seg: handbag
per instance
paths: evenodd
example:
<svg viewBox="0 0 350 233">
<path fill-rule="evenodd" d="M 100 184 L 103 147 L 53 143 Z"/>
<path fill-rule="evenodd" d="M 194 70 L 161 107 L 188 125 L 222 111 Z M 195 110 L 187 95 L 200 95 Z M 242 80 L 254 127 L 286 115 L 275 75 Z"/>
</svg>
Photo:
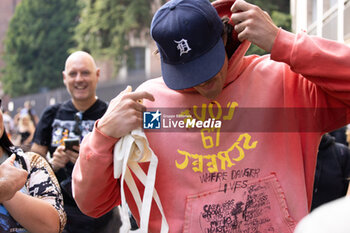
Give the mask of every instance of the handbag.
<svg viewBox="0 0 350 233">
<path fill-rule="evenodd" d="M 116 144 L 114 148 L 114 178 L 120 179 L 121 193 L 121 200 L 122 204 L 121 209 L 121 215 L 122 225 L 120 229 L 120 233 L 127 233 L 132 232 L 143 233 L 147 233 L 152 200 L 154 199 L 159 209 L 162 216 L 161 233 L 167 233 L 169 229 L 158 193 L 157 192 L 154 187 L 156 175 L 156 171 L 158 163 L 158 159 L 150 147 L 144 132 L 139 128 L 134 130 L 129 134 L 121 138 Z M 130 190 L 135 201 L 140 215 L 140 228 L 136 230 L 129 230 L 131 229 L 124 189 L 124 181 Z M 131 170 L 145 187 L 143 198 L 141 202 L 141 197 L 131 173 Z M 138 163 L 142 163 L 143 162 L 149 162 L 149 166 L 147 176 Z"/>
</svg>

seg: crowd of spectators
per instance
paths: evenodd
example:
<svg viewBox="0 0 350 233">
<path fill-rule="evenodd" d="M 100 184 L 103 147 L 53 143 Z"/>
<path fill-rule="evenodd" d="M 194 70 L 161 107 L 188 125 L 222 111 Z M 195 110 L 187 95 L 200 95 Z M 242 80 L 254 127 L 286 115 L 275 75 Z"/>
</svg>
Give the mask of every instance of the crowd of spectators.
<svg viewBox="0 0 350 233">
<path fill-rule="evenodd" d="M 4 126 L 9 138 L 11 139 L 15 146 L 19 146 L 25 151 L 29 151 L 31 147 L 32 140 L 34 135 L 36 125 L 38 122 L 38 116 L 32 107 L 30 101 L 26 101 L 23 107 L 19 107 L 16 112 L 13 118 L 8 110 L 4 110 L 3 115 Z"/>
</svg>

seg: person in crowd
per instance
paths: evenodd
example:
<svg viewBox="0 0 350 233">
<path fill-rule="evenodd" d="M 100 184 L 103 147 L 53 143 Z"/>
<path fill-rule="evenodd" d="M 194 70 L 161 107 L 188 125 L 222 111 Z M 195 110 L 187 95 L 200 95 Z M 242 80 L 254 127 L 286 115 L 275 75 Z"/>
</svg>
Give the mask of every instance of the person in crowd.
<svg viewBox="0 0 350 233">
<path fill-rule="evenodd" d="M 9 111 L 7 110 L 6 109 L 3 113 L 3 116 L 4 126 L 10 140 L 11 140 L 12 135 L 15 133 L 15 129 L 14 122 L 11 116 Z"/>
<path fill-rule="evenodd" d="M 23 109 L 22 107 L 18 107 L 16 110 L 16 113 L 13 118 L 14 125 L 15 129 L 17 129 L 19 120 L 21 113 L 22 109 Z"/>
<path fill-rule="evenodd" d="M 29 115 L 31 121 L 33 122 L 34 126 L 36 126 L 39 120 L 39 119 L 35 111 L 32 106 L 31 101 L 28 100 L 24 102 L 23 107 L 20 111 L 20 116 L 27 115 Z"/>
<path fill-rule="evenodd" d="M 330 135 L 334 137 L 336 142 L 340 143 L 348 147 L 349 145 L 349 143 L 347 141 L 346 134 L 347 126 L 344 126 L 336 130 L 329 132 Z"/>
<path fill-rule="evenodd" d="M 114 210 L 96 219 L 87 216 L 82 213 L 77 206 L 72 196 L 71 189 L 71 176 L 73 167 L 79 155 L 79 146 L 75 146 L 68 150 L 65 145 L 65 139 L 79 138 L 79 142 L 86 134 L 92 130 L 95 121 L 103 115 L 107 108 L 107 104 L 96 97 L 96 88 L 100 75 L 100 71 L 91 55 L 83 51 L 78 51 L 73 53 L 67 58 L 63 73 L 63 80 L 71 99 L 65 102 L 50 106 L 45 109 L 36 128 L 33 140 L 32 151 L 41 154 L 44 158 L 49 153 L 48 160 L 58 179 L 62 190 L 65 204 L 65 210 L 67 214 L 67 223 L 64 232 L 75 233 L 103 232 L 104 233 L 115 232 L 117 228 L 117 223 L 111 229 L 105 229 L 110 221 L 114 221 L 117 217 Z"/>
<path fill-rule="evenodd" d="M 321 140 L 317 157 L 317 162 L 316 166 L 313 197 L 312 201 L 311 210 L 312 210 L 323 204 L 331 201 L 337 199 L 346 195 L 348 190 L 350 174 L 350 149 L 346 146 L 340 143 L 335 142 L 335 138 L 328 134 L 324 134 Z"/>
<path fill-rule="evenodd" d="M 66 221 L 66 216 L 63 207 L 63 199 L 58 182 L 51 168 L 45 159 L 39 155 L 31 152 L 25 153 L 19 148 L 15 147 L 9 139 L 4 128 L 2 113 L 0 109 L 0 155 L 9 158 L 0 165 L 0 185 L 1 189 L 0 194 L 5 192 L 5 196 L 1 195 L 0 214 L 0 232 L 22 232 L 53 233 L 62 232 Z"/>
<path fill-rule="evenodd" d="M 214 1 L 212 6 L 208 0 L 171 0 L 164 4 L 154 15 L 150 32 L 157 45 L 161 57 L 162 77 L 146 81 L 134 93 L 128 88 L 112 100 L 105 114 L 95 124 L 93 131 L 85 137 L 80 147 L 80 154 L 73 171 L 73 194 L 81 210 L 88 215 L 95 217 L 101 216 L 121 202 L 121 179 L 114 179 L 114 166 L 121 166 L 113 161 L 114 146 L 121 138 L 143 126 L 149 146 L 158 158 L 155 188 L 161 203 L 170 232 L 293 232 L 297 223 L 308 213 L 311 205 L 317 151 L 321 135 L 348 123 L 347 114 L 350 104 L 350 48 L 344 44 L 301 33 L 293 34 L 275 26 L 268 14 L 256 6 L 241 0 L 224 0 Z M 153 203 L 150 214 L 148 232 L 161 232 L 165 222 L 157 205 Z M 137 205 L 141 201 L 125 186 L 126 201 L 138 222 L 140 218 Z M 272 54 L 264 56 L 243 56 L 251 43 L 257 45 Z M 135 178 L 136 185 L 131 187 L 142 193 L 144 186 Z M 146 172 L 149 163 L 139 163 Z"/>
<path fill-rule="evenodd" d="M 33 122 L 28 114 L 24 114 L 19 117 L 17 132 L 19 136 L 18 140 L 19 144 L 24 151 L 29 151 L 31 147 L 31 143 L 34 135 L 35 129 L 34 123 Z"/>
</svg>

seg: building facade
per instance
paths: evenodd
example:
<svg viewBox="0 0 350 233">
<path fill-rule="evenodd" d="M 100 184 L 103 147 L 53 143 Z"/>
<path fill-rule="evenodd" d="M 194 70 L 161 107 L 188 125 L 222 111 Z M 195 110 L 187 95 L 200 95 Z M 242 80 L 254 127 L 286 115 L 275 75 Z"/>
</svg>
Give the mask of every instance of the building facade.
<svg viewBox="0 0 350 233">
<path fill-rule="evenodd" d="M 21 0 L 0 0 L 0 70 L 5 66 L 3 59 L 2 61 L 2 57 L 4 50 L 4 45 L 3 41 L 5 37 L 8 27 L 10 21 L 14 13 L 16 6 L 20 1 Z M 0 74 L 1 76 L 1 72 Z"/>
<path fill-rule="evenodd" d="M 294 32 L 298 32 L 302 30 L 306 31 L 310 35 L 316 35 L 328 39 L 335 40 L 340 42 L 344 42 L 350 45 L 350 0 L 291 0 L 290 4 L 291 8 L 292 22 L 292 28 Z"/>
</svg>

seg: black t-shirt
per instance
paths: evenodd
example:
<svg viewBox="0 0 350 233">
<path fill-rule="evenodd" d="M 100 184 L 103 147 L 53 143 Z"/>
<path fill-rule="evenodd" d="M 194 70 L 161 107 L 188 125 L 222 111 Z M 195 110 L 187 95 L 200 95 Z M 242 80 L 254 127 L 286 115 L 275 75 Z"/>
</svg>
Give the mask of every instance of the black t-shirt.
<svg viewBox="0 0 350 233">
<path fill-rule="evenodd" d="M 75 119 L 75 115 L 79 112 L 74 106 L 71 100 L 65 102 L 61 104 L 57 104 L 46 108 L 43 113 L 38 124 L 34 135 L 33 142 L 39 145 L 47 146 L 51 156 L 58 146 L 63 144 L 63 138 L 73 138 L 80 137 L 81 140 L 87 133 L 92 131 L 94 124 L 97 119 L 101 118 L 107 109 L 107 104 L 104 102 L 98 99 L 91 107 L 84 112 L 83 111 L 81 121 L 77 122 Z M 70 232 L 89 232 L 82 229 L 82 224 L 93 231 L 94 226 L 101 225 L 101 219 L 109 220 L 111 216 L 111 212 L 96 220 L 82 214 L 79 210 L 71 194 L 71 180 L 72 170 L 74 165 L 69 161 L 64 169 L 60 169 L 55 173 L 60 184 L 64 199 L 65 209 L 67 213 L 67 227 L 71 228 Z M 81 136 L 73 132 L 78 123 L 81 130 Z"/>
<path fill-rule="evenodd" d="M 62 144 L 64 137 L 71 138 L 79 137 L 79 135 L 76 135 L 73 131 L 76 122 L 74 117 L 77 112 L 79 112 L 74 106 L 71 100 L 69 100 L 62 104 L 57 104 L 46 108 L 40 119 L 38 124 L 34 135 L 33 142 L 40 145 L 47 146 L 51 156 L 58 146 Z M 107 104 L 99 99 L 88 109 L 82 113 L 82 120 L 81 124 L 82 130 L 81 138 L 83 138 L 87 133 L 92 131 L 94 123 L 97 119 L 101 118 L 107 109 Z"/>
</svg>

